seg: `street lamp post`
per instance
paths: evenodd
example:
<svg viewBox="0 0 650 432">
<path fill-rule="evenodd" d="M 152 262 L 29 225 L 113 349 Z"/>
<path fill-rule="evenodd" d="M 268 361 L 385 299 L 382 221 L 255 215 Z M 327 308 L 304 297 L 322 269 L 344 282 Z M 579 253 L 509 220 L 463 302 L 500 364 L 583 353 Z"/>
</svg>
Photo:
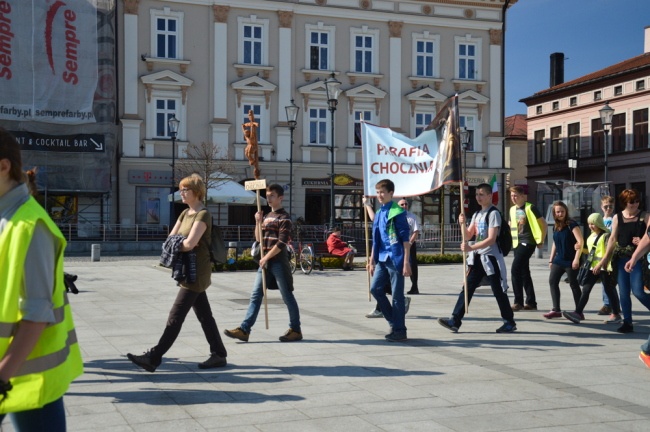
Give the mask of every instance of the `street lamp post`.
<svg viewBox="0 0 650 432">
<path fill-rule="evenodd" d="M 297 123 L 297 119 L 299 111 L 299 107 L 294 103 L 294 99 L 291 99 L 291 104 L 285 107 L 287 121 L 290 131 L 290 153 L 288 161 L 290 165 L 289 170 L 289 212 L 290 218 L 292 215 L 292 203 L 293 181 L 292 179 L 293 175 L 293 170 L 292 166 L 293 162 L 294 133 Z"/>
<path fill-rule="evenodd" d="M 335 78 L 335 74 L 333 71 L 330 78 L 325 81 L 326 93 L 329 110 L 331 114 L 331 146 L 329 149 L 331 154 L 330 193 L 330 229 L 334 227 L 335 223 L 335 209 L 334 180 L 335 176 L 334 171 L 334 161 L 335 157 L 334 146 L 334 115 L 338 102 L 338 98 L 340 93 L 340 89 L 339 87 L 341 83 Z"/>
<path fill-rule="evenodd" d="M 460 133 L 460 138 L 463 151 L 464 155 L 464 180 L 467 180 L 467 151 L 470 139 L 470 133 L 467 129 L 466 127 L 462 127 Z"/>
<path fill-rule="evenodd" d="M 176 185 L 175 182 L 175 167 L 176 145 L 176 139 L 180 122 L 174 115 L 168 119 L 168 124 L 169 132 L 172 142 L 172 162 L 171 166 L 172 172 L 171 188 L 171 192 L 172 198 L 170 204 L 170 211 L 169 228 L 171 231 L 174 217 L 174 194 Z"/>
<path fill-rule="evenodd" d="M 614 109 L 609 106 L 607 101 L 604 107 L 599 110 L 601 121 L 603 128 L 605 140 L 604 145 L 604 176 L 605 188 L 609 189 L 608 188 L 608 163 L 609 143 L 608 139 L 614 113 Z"/>
</svg>

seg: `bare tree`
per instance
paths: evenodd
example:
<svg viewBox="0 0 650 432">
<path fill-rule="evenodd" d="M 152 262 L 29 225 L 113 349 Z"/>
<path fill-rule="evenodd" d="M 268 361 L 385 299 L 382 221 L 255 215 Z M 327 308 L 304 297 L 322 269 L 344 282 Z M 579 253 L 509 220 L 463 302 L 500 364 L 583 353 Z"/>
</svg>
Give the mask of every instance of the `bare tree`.
<svg viewBox="0 0 650 432">
<path fill-rule="evenodd" d="M 185 151 L 186 158 L 180 159 L 176 162 L 177 171 L 179 175 L 177 177 L 182 178 L 193 173 L 200 175 L 204 181 L 207 189 L 214 188 L 230 179 L 222 174 L 230 175 L 234 169 L 229 155 L 223 153 L 220 147 L 209 143 L 203 142 L 199 145 L 189 145 Z M 207 193 L 203 201 L 207 206 Z"/>
</svg>

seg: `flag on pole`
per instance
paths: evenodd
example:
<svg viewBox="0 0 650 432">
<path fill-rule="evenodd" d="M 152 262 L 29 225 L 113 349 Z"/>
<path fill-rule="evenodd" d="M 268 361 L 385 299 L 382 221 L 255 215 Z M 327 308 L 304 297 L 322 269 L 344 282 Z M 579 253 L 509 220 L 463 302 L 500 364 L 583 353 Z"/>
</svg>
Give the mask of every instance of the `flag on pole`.
<svg viewBox="0 0 650 432">
<path fill-rule="evenodd" d="M 492 190 L 492 203 L 493 205 L 497 205 L 499 201 L 499 194 L 497 178 L 496 174 L 494 174 L 490 182 L 490 183 Z"/>
<path fill-rule="evenodd" d="M 459 182 L 461 178 L 458 121 L 457 96 L 453 96 L 446 104 L 430 125 L 416 139 L 411 139 L 388 128 L 362 122 L 363 164 L 364 194 L 368 196 L 375 196 L 375 184 L 382 179 L 391 179 L 395 185 L 395 196 L 415 196 L 427 193 L 449 183 Z"/>
<path fill-rule="evenodd" d="M 464 213 L 468 213 L 469 211 L 469 185 L 467 180 L 465 180 L 463 184 L 463 192 L 464 200 L 463 205 Z"/>
</svg>

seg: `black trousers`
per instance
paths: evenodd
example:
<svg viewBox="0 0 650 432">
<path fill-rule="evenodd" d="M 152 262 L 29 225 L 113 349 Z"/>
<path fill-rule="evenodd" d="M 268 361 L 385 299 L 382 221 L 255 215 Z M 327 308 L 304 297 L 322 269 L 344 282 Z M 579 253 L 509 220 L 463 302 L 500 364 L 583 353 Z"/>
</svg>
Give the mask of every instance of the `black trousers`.
<svg viewBox="0 0 650 432">
<path fill-rule="evenodd" d="M 514 257 L 511 269 L 512 283 L 514 298 L 514 304 L 524 306 L 524 291 L 526 295 L 525 304 L 530 306 L 537 307 L 536 297 L 530 270 L 530 260 L 537 246 L 528 242 L 525 246 L 523 243 L 519 243 L 514 250 Z"/>
<path fill-rule="evenodd" d="M 418 268 L 417 255 L 416 257 L 417 251 L 417 242 L 413 242 L 410 248 L 410 257 L 411 271 L 412 273 L 410 277 L 411 283 L 411 289 L 415 290 L 419 290 L 418 285 Z"/>
<path fill-rule="evenodd" d="M 207 341 L 209 345 L 211 354 L 216 354 L 223 358 L 227 357 L 227 352 L 222 340 L 205 291 L 201 293 L 194 292 L 184 288 L 180 288 L 169 315 L 165 329 L 157 345 L 151 350 L 152 355 L 160 359 L 171 347 L 180 333 L 183 323 L 190 309 L 194 310 L 196 316 L 200 323 Z"/>
</svg>

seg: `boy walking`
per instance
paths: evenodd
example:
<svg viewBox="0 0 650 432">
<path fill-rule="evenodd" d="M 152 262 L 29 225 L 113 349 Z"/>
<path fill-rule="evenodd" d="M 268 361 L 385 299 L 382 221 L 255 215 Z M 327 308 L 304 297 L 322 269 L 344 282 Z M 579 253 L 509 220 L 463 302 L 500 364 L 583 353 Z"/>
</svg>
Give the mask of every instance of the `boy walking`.
<svg viewBox="0 0 650 432">
<path fill-rule="evenodd" d="M 410 255 L 410 231 L 405 210 L 392 200 L 395 188 L 394 184 L 391 180 L 385 179 L 378 182 L 375 187 L 377 199 L 381 207 L 374 217 L 372 234 L 373 240 L 373 245 L 367 268 L 372 278 L 371 287 L 371 293 L 377 301 L 384 318 L 388 321 L 391 331 L 385 337 L 389 342 L 407 341 L 407 330 L 405 324 L 405 308 L 404 285 L 405 277 L 411 276 Z M 392 305 L 388 299 L 383 287 L 390 282 L 392 292 Z"/>
<path fill-rule="evenodd" d="M 247 342 L 252 328 L 256 321 L 264 297 L 262 278 L 264 274 L 262 270 L 265 266 L 267 279 L 274 278 L 289 313 L 289 329 L 278 339 L 283 342 L 290 342 L 302 340 L 299 309 L 293 293 L 293 281 L 286 246 L 289 241 L 292 227 L 291 218 L 282 206 L 284 190 L 279 184 L 270 184 L 266 190 L 266 200 L 272 211 L 264 217 L 261 210 L 255 214 L 256 224 L 262 225 L 262 238 L 259 238 L 259 230 L 256 226 L 255 235 L 264 251 L 264 255 L 260 262 L 249 305 L 246 315 L 240 326 L 234 329 L 224 331 L 225 336 Z"/>
<path fill-rule="evenodd" d="M 496 242 L 501 224 L 505 223 L 496 209 L 490 212 L 492 195 L 492 189 L 489 184 L 483 183 L 476 187 L 476 198 L 481 209 L 473 215 L 470 225 L 466 228 L 464 214 L 460 215 L 459 222 L 465 231 L 464 239 L 469 239 L 476 234 L 476 241 L 470 245 L 467 241 L 461 244 L 461 251 L 470 253 L 468 259 L 469 270 L 466 278 L 469 303 L 475 291 L 484 277 L 488 278 L 494 296 L 497 301 L 504 324 L 495 331 L 499 333 L 513 333 L 516 329 L 513 312 L 508 300 L 505 262 L 502 254 Z M 462 290 L 450 318 L 438 318 L 438 324 L 456 333 L 461 326 L 465 311 L 465 298 Z"/>
<path fill-rule="evenodd" d="M 510 225 L 513 241 L 513 249 L 514 257 L 511 269 L 512 283 L 514 296 L 513 311 L 528 310 L 537 310 L 537 303 L 530 268 L 530 260 L 536 248 L 542 248 L 547 230 L 547 223 L 538 208 L 534 205 L 527 202 L 523 187 L 519 186 L 514 186 L 510 188 L 511 199 L 514 205 L 510 208 Z M 524 305 L 524 291 L 527 299 Z"/>
</svg>

